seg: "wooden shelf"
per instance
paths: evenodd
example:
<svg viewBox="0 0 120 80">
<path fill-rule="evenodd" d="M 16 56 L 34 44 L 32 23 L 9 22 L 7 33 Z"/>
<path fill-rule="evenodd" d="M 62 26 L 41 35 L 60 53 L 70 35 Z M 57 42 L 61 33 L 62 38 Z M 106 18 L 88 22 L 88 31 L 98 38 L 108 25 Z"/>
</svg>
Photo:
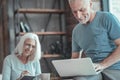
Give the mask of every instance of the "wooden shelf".
<svg viewBox="0 0 120 80">
<path fill-rule="evenodd" d="M 65 35 L 67 33 L 63 32 L 31 32 L 36 34 L 39 35 Z M 20 35 L 24 35 L 26 33 L 24 32 L 20 32 L 19 36 Z"/>
<path fill-rule="evenodd" d="M 58 57 L 62 56 L 58 54 L 45 54 L 41 57 L 46 58 L 57 57 Z"/>
<path fill-rule="evenodd" d="M 64 13 L 64 10 L 56 9 L 33 9 L 35 8 L 26 9 L 28 8 L 24 9 L 26 8 L 23 8 L 16 10 L 15 13 L 61 13 L 59 14 Z"/>
</svg>

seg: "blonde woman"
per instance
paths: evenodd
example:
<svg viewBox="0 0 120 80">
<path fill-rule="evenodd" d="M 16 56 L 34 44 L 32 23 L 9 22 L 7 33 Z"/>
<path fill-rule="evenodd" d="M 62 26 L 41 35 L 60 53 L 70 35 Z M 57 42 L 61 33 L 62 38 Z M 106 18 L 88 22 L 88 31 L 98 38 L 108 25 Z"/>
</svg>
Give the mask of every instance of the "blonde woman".
<svg viewBox="0 0 120 80">
<path fill-rule="evenodd" d="M 17 45 L 13 54 L 9 55 L 5 58 L 3 66 L 3 70 L 2 74 L 3 76 L 2 80 L 15 80 L 19 78 L 23 75 L 29 75 L 33 76 L 37 75 L 41 73 L 40 63 L 39 61 L 41 57 L 41 47 L 38 36 L 36 34 L 32 33 L 27 33 L 23 36 L 22 36 L 18 44 Z"/>
</svg>

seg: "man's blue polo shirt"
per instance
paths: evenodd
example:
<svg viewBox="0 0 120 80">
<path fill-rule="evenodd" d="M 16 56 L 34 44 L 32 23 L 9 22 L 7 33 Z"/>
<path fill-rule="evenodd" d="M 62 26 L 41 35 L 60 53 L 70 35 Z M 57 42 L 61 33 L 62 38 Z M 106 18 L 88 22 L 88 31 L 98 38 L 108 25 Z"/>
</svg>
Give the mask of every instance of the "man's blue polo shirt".
<svg viewBox="0 0 120 80">
<path fill-rule="evenodd" d="M 111 13 L 105 12 L 99 12 L 101 11 L 97 12 L 95 17 L 93 21 L 91 23 L 85 24 L 80 24 L 80 23 L 77 25 L 76 26 L 73 30 L 72 37 L 72 52 L 79 52 L 82 48 L 85 51 L 86 55 L 87 56 L 92 58 L 93 62 L 97 62 L 101 61 L 105 58 L 107 57 L 115 50 L 116 46 L 113 41 L 119 38 L 120 38 L 120 23 L 115 16 L 114 17 Z M 120 69 L 120 62 L 119 62 L 109 68 L 113 69 Z"/>
</svg>

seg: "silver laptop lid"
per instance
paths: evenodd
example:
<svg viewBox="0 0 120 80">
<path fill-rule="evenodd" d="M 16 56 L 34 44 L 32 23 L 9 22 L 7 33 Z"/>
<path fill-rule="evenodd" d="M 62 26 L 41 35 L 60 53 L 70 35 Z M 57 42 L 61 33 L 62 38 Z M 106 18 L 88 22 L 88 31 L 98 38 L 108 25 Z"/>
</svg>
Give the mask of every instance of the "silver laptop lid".
<svg viewBox="0 0 120 80">
<path fill-rule="evenodd" d="M 52 62 L 56 70 L 61 77 L 68 77 L 73 76 L 88 75 L 96 75 L 97 74 L 94 68 L 91 58 L 81 58 L 77 59 L 71 59 L 57 60 L 53 60 Z"/>
</svg>

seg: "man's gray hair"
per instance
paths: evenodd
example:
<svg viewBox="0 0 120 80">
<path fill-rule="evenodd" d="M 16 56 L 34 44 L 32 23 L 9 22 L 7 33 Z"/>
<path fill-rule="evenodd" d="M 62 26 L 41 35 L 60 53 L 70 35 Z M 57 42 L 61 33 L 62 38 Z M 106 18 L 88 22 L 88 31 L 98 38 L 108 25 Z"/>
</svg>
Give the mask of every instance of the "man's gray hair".
<svg viewBox="0 0 120 80">
<path fill-rule="evenodd" d="M 74 2 L 74 0 L 68 0 L 69 4 L 70 3 Z"/>
<path fill-rule="evenodd" d="M 73 3 L 75 0 L 68 0 L 69 3 Z M 82 0 L 77 0 L 77 1 L 82 1 Z M 88 1 L 91 1 L 91 0 L 88 0 Z M 83 1 L 85 1 L 83 0 Z"/>
</svg>

